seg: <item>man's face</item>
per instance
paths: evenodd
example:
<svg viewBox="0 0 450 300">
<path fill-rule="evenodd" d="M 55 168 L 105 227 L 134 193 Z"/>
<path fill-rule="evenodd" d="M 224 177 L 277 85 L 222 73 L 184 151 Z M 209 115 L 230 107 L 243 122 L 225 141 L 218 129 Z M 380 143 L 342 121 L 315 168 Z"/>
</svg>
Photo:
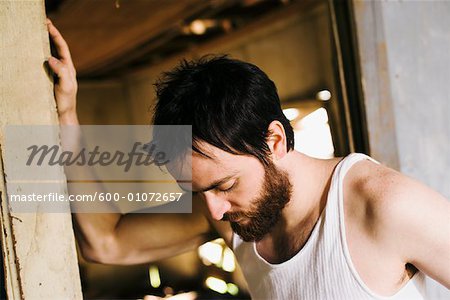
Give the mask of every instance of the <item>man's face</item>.
<svg viewBox="0 0 450 300">
<path fill-rule="evenodd" d="M 292 187 L 287 173 L 279 169 L 271 162 L 266 166 L 253 156 L 234 155 L 209 145 L 203 147 L 212 158 L 206 158 L 196 153 L 192 154 L 192 191 L 205 201 L 213 219 L 218 220 L 229 221 L 234 232 L 240 236 L 245 241 L 257 241 L 263 238 L 273 227 L 281 217 L 281 211 L 290 199 Z"/>
<path fill-rule="evenodd" d="M 247 211 L 228 212 L 224 214 L 223 220 L 229 221 L 234 232 L 240 236 L 245 241 L 259 241 L 272 229 L 279 220 L 281 216 L 281 211 L 290 199 L 292 188 L 288 175 L 284 171 L 278 170 L 274 164 L 270 163 L 265 169 L 263 185 L 255 197 L 249 201 L 251 206 Z"/>
</svg>

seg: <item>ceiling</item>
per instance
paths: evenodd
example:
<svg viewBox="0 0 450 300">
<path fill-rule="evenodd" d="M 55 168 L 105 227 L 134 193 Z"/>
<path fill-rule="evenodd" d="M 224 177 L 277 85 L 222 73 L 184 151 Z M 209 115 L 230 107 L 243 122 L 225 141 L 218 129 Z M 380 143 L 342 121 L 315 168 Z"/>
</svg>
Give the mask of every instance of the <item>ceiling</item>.
<svg viewBox="0 0 450 300">
<path fill-rule="evenodd" d="M 59 29 L 68 43 L 80 78 L 101 78 L 114 76 L 132 68 L 153 63 L 179 52 L 187 50 L 191 47 L 234 31 L 243 27 L 270 12 L 292 4 L 296 0 L 139 0 L 46 0 L 47 15 Z"/>
</svg>

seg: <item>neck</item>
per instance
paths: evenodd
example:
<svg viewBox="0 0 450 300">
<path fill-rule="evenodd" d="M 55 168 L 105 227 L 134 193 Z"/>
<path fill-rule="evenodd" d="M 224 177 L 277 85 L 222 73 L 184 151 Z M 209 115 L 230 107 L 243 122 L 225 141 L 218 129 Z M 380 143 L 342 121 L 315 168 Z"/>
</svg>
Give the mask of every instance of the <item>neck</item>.
<svg viewBox="0 0 450 300">
<path fill-rule="evenodd" d="M 285 256 L 290 256 L 294 251 L 294 255 L 304 245 L 326 204 L 326 199 L 331 181 L 331 176 L 336 165 L 340 159 L 332 159 L 328 160 L 316 159 L 295 151 L 287 154 L 279 163 L 279 167 L 288 172 L 293 188 L 290 202 L 286 206 L 283 210 L 281 219 L 269 234 L 262 240 L 262 244 L 272 245 L 273 249 L 280 248 L 280 243 L 287 252 Z"/>
</svg>

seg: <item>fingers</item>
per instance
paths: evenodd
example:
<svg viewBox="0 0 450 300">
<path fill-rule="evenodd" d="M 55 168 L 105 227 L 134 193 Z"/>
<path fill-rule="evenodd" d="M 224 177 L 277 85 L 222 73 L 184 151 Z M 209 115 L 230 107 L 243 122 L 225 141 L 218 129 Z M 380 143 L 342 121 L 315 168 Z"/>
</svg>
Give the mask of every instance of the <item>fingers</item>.
<svg viewBox="0 0 450 300">
<path fill-rule="evenodd" d="M 62 62 L 67 63 L 73 65 L 68 45 L 58 30 L 53 24 L 50 19 L 47 19 L 46 22 L 48 29 L 50 35 L 53 41 L 59 56 Z"/>
<path fill-rule="evenodd" d="M 75 73 L 74 75 L 68 66 L 56 58 L 54 57 L 49 57 L 48 63 L 52 71 L 58 76 L 59 80 L 56 90 L 62 94 L 69 95 L 76 94 L 77 86 Z"/>
<path fill-rule="evenodd" d="M 52 56 L 51 56 L 48 61 L 50 67 L 55 74 L 60 78 L 67 77 L 69 74 L 69 70 L 67 66 L 62 62 L 56 58 Z"/>
<path fill-rule="evenodd" d="M 192 291 L 192 292 L 181 293 L 170 297 L 166 297 L 162 298 L 157 296 L 147 295 L 142 299 L 144 300 L 161 300 L 165 299 L 170 300 L 193 300 L 197 299 L 197 293 Z"/>
</svg>

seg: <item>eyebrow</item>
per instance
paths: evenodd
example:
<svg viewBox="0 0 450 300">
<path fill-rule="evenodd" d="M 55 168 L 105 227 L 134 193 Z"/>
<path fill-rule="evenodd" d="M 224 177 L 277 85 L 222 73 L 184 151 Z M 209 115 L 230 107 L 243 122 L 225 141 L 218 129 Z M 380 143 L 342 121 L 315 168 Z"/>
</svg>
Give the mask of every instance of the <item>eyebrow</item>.
<svg viewBox="0 0 450 300">
<path fill-rule="evenodd" d="M 190 191 L 183 189 L 184 191 L 189 192 L 197 193 L 198 192 L 205 192 L 213 189 L 219 186 L 233 178 L 238 172 L 235 172 L 235 173 L 225 177 L 221 179 L 219 179 L 215 181 L 211 184 L 205 188 L 203 188 L 198 191 Z"/>
</svg>

